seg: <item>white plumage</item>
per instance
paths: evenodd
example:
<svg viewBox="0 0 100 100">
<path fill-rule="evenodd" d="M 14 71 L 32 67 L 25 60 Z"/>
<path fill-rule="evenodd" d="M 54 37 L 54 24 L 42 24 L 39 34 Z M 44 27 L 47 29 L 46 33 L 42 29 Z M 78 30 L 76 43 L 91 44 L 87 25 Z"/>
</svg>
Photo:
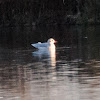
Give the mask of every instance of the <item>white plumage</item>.
<svg viewBox="0 0 100 100">
<path fill-rule="evenodd" d="M 50 49 L 51 48 L 55 48 L 55 44 L 54 43 L 58 42 L 56 41 L 52 38 L 51 38 L 49 39 L 48 40 L 48 41 L 44 43 L 39 42 L 37 43 L 31 44 L 32 46 L 38 49 L 43 49 L 46 48 L 44 49 L 48 48 Z"/>
</svg>

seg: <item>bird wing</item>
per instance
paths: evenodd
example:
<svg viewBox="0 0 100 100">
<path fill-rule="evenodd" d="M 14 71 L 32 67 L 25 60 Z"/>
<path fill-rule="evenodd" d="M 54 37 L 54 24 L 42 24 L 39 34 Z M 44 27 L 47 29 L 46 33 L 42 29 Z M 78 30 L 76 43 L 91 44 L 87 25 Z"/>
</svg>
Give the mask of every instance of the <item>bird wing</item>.
<svg viewBox="0 0 100 100">
<path fill-rule="evenodd" d="M 48 45 L 48 43 L 42 43 L 38 42 L 40 43 L 30 44 L 36 48 L 47 47 Z"/>
</svg>

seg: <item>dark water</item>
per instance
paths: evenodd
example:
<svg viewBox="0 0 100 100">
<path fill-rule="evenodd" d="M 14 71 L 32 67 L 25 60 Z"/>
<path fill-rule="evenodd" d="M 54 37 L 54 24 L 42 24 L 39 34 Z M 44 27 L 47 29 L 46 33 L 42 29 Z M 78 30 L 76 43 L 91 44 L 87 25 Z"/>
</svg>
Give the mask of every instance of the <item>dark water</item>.
<svg viewBox="0 0 100 100">
<path fill-rule="evenodd" d="M 59 27 L 47 28 L 37 28 L 39 29 L 32 28 L 26 27 L 28 28 L 2 28 L 0 31 L 0 84 L 0 100 L 62 100 L 60 99 L 67 100 L 99 100 L 100 98 L 100 33 L 99 35 L 100 30 L 100 26 L 92 27 L 94 26 L 88 27 L 82 27 L 76 26 L 78 27 L 68 27 L 70 28 L 65 27 L 57 28 Z M 47 55 L 45 51 L 41 53 L 32 47 L 31 46 L 30 44 L 35 42 L 42 41 L 46 41 L 49 37 L 53 37 L 52 36 L 59 42 L 56 45 L 56 52 L 53 52 L 49 55 Z"/>
</svg>

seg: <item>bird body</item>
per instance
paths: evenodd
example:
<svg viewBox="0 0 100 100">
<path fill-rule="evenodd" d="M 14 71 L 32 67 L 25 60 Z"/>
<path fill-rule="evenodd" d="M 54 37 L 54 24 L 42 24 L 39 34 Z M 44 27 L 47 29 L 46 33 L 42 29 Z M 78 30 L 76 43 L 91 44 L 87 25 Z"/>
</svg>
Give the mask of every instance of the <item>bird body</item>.
<svg viewBox="0 0 100 100">
<path fill-rule="evenodd" d="M 44 43 L 39 42 L 37 43 L 31 44 L 32 46 L 38 49 L 44 49 L 45 48 L 46 49 L 55 48 L 55 44 L 54 43 L 58 42 L 56 41 L 52 38 L 51 38 L 49 39 L 48 40 L 48 41 Z"/>
</svg>

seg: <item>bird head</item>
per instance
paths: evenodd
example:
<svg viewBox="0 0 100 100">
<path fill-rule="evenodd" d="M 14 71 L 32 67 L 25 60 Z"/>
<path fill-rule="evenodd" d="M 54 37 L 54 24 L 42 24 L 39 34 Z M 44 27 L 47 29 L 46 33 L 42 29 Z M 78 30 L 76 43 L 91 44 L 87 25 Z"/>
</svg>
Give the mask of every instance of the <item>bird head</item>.
<svg viewBox="0 0 100 100">
<path fill-rule="evenodd" d="M 47 42 L 50 44 L 53 44 L 58 42 L 56 41 L 52 38 L 50 38 L 50 40 L 49 38 Z"/>
</svg>

